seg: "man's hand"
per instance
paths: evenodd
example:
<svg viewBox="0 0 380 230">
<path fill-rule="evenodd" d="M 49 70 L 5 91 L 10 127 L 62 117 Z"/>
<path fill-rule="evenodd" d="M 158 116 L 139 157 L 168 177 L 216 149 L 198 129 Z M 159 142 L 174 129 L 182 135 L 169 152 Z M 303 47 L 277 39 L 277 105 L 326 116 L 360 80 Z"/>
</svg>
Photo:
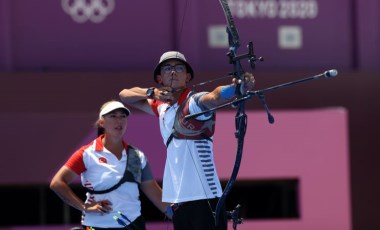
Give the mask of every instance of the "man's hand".
<svg viewBox="0 0 380 230">
<path fill-rule="evenodd" d="M 156 87 L 154 96 L 155 95 L 154 99 L 165 102 L 170 102 L 174 100 L 173 92 L 174 90 L 170 87 L 160 87 L 162 88 L 157 88 Z"/>
<path fill-rule="evenodd" d="M 244 94 L 248 91 L 250 91 L 254 88 L 255 84 L 255 79 L 252 73 L 245 72 L 244 75 L 243 79 L 241 79 L 233 78 L 233 83 L 236 85 L 241 84 L 243 83 L 242 81 L 244 80 L 243 89 L 242 90 L 242 94 Z"/>
</svg>

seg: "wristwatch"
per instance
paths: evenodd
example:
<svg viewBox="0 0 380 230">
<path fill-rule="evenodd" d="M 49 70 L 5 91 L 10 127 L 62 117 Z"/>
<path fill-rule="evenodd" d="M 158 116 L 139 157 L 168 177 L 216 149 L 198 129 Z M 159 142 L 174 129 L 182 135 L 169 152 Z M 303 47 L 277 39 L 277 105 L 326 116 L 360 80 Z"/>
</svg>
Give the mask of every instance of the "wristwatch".
<svg viewBox="0 0 380 230">
<path fill-rule="evenodd" d="M 153 87 L 151 87 L 147 89 L 146 94 L 148 98 L 153 99 L 154 97 L 154 92 L 155 88 Z"/>
</svg>

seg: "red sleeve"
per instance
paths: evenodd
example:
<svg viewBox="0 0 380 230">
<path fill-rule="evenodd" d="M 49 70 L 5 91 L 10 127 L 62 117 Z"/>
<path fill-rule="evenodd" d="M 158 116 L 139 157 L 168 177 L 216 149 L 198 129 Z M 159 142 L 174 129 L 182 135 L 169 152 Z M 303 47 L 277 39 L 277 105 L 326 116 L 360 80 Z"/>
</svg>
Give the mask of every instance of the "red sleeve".
<svg viewBox="0 0 380 230">
<path fill-rule="evenodd" d="M 69 168 L 75 172 L 79 175 L 86 170 L 83 159 L 83 154 L 86 147 L 87 149 L 87 146 L 83 146 L 83 147 L 76 151 L 68 160 L 65 164 L 65 166 Z"/>
<path fill-rule="evenodd" d="M 158 111 L 158 106 L 164 102 L 162 102 L 157 100 L 153 100 L 150 105 L 151 105 L 151 107 L 154 113 L 157 117 L 159 116 Z"/>
</svg>

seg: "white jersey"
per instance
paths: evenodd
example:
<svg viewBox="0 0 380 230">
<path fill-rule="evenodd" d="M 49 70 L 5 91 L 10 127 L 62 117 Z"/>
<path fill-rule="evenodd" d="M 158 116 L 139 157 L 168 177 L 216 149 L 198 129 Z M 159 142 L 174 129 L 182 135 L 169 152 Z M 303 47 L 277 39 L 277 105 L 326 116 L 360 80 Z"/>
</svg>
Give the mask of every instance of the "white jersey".
<svg viewBox="0 0 380 230">
<path fill-rule="evenodd" d="M 214 161 L 213 152 L 213 146 L 211 141 L 207 140 L 190 140 L 173 138 L 167 149 L 167 155 L 163 179 L 163 202 L 176 203 L 204 199 L 210 199 L 221 196 L 222 192 Z M 189 92 L 187 89 L 183 94 L 177 104 L 171 106 L 165 103 L 161 103 L 153 104 L 152 108 L 158 113 L 160 130 L 165 144 L 172 132 L 174 119 L 180 103 L 185 99 Z M 190 100 L 190 113 L 202 111 L 192 98 Z M 208 117 L 201 116 L 197 119 L 208 119 Z"/>
<path fill-rule="evenodd" d="M 123 176 L 126 168 L 126 164 L 128 156 L 127 151 L 128 145 L 124 142 L 125 148 L 122 153 L 122 157 L 120 160 L 102 145 L 101 136 L 88 145 L 81 148 L 74 153 L 65 165 L 80 175 L 81 179 L 82 185 L 92 190 L 98 191 L 107 189 L 118 183 Z M 117 212 L 121 211 L 131 222 L 141 215 L 141 204 L 139 198 L 139 191 L 137 183 L 127 181 L 111 192 L 103 194 L 94 194 L 86 193 L 86 203 L 108 199 L 112 204 L 112 211 L 103 214 L 99 213 L 83 213 L 82 218 L 82 225 L 104 228 L 118 228 L 122 227 L 113 217 L 115 215 L 122 219 Z M 137 150 L 141 163 L 141 168 L 144 169 L 147 165 L 147 161 L 144 155 L 141 151 Z M 128 221 L 124 221 L 128 224 Z"/>
</svg>

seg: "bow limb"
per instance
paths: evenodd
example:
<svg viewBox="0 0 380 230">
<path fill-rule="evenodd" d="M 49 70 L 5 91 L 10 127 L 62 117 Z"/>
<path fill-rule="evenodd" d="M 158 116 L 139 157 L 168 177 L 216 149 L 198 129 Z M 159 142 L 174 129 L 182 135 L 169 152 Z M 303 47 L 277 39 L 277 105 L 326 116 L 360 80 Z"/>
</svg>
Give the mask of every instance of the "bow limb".
<svg viewBox="0 0 380 230">
<path fill-rule="evenodd" d="M 229 193 L 235 182 L 239 171 L 243 152 L 244 140 L 245 133 L 247 124 L 247 117 L 245 113 L 244 102 L 241 102 L 235 118 L 236 132 L 235 134 L 237 138 L 237 151 L 233 170 L 229 180 L 217 204 L 215 212 L 215 224 L 217 227 L 219 221 L 220 213 L 221 210 Z"/>
<path fill-rule="evenodd" d="M 234 184 L 236 180 L 240 167 L 242 157 L 244 141 L 245 134 L 247 121 L 247 117 L 245 113 L 245 107 L 244 100 L 237 105 L 238 109 L 235 118 L 235 122 L 236 130 L 235 135 L 237 139 L 237 149 L 235 161 L 233 170 L 229 180 L 217 204 L 215 211 L 215 223 L 216 227 L 219 224 L 220 212 L 230 191 Z M 237 79 L 243 80 L 237 85 L 235 94 L 239 97 L 244 96 L 242 92 L 244 82 L 243 77 L 244 73 L 239 59 L 236 54 L 237 49 L 240 45 L 239 35 L 234 22 L 230 9 L 228 5 L 227 0 L 219 0 L 225 14 L 227 22 L 227 31 L 229 43 L 229 52 L 228 54 L 230 62 L 233 66 L 233 72 Z"/>
<path fill-rule="evenodd" d="M 237 29 L 228 4 L 227 0 L 219 0 L 220 3 L 222 7 L 226 18 L 227 26 L 226 31 L 228 35 L 229 49 L 228 55 L 229 59 L 229 63 L 233 65 L 233 73 L 236 77 L 237 79 L 241 80 L 242 83 L 237 85 L 239 87 L 236 87 L 236 92 L 237 96 L 242 96 L 243 89 L 244 83 L 243 78 L 244 72 L 241 65 L 240 61 L 240 59 L 245 58 L 246 58 L 246 56 L 240 57 L 237 55 L 237 50 L 240 46 L 240 41 L 239 34 Z M 251 53 L 247 54 L 251 56 Z M 253 54 L 253 49 L 252 51 L 252 56 Z"/>
<path fill-rule="evenodd" d="M 240 47 L 240 41 L 238 32 L 235 25 L 233 17 L 228 4 L 227 0 L 219 0 L 220 3 L 222 7 L 226 18 L 227 24 L 227 32 L 230 37 L 229 38 L 229 42 L 230 46 L 236 46 L 236 49 L 239 45 Z"/>
</svg>

